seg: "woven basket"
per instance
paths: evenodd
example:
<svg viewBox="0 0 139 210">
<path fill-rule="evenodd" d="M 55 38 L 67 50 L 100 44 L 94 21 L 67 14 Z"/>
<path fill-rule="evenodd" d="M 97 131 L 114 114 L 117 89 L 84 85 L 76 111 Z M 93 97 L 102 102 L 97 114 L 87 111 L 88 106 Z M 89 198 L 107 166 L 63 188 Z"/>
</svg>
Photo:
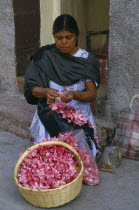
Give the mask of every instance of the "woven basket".
<svg viewBox="0 0 139 210">
<path fill-rule="evenodd" d="M 45 142 L 37 144 L 33 146 L 26 150 L 22 156 L 21 156 L 16 165 L 14 172 L 14 179 L 17 186 L 20 192 L 27 201 L 33 205 L 36 206 L 44 208 L 48 208 L 55 207 L 62 205 L 69 202 L 75 198 L 80 192 L 82 187 L 83 171 L 83 164 L 81 160 L 79 155 L 75 149 L 68 144 L 63 142 L 57 141 L 47 141 L 49 142 Z M 45 146 L 48 145 L 60 145 L 65 147 L 72 151 L 78 163 L 78 167 L 80 168 L 80 172 L 77 178 L 75 179 L 71 182 L 65 185 L 60 188 L 52 189 L 40 190 L 27 188 L 20 185 L 17 178 L 18 169 L 25 157 L 33 150 L 41 146 Z"/>
</svg>

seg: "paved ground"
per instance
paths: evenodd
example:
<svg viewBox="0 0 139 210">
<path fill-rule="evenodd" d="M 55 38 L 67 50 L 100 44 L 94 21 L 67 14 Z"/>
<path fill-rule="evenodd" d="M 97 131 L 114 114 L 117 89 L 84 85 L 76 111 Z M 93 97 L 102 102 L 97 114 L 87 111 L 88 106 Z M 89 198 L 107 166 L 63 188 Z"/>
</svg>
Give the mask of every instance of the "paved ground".
<svg viewBox="0 0 139 210">
<path fill-rule="evenodd" d="M 83 209 L 92 210 L 139 210 L 139 162 L 127 159 L 123 159 L 121 164 L 119 168 L 113 174 L 106 172 L 100 172 L 100 178 L 101 180 L 99 185 L 94 187 L 90 186 L 84 185 L 80 194 L 77 198 L 68 204 L 54 209 L 61 210 L 85 210 Z M 14 168 L 18 158 L 20 152 L 23 152 L 33 143 L 29 140 L 20 138 L 15 135 L 0 129 L 0 210 L 39 210 L 40 208 L 33 206 L 24 200 L 14 183 L 13 176 Z"/>
</svg>

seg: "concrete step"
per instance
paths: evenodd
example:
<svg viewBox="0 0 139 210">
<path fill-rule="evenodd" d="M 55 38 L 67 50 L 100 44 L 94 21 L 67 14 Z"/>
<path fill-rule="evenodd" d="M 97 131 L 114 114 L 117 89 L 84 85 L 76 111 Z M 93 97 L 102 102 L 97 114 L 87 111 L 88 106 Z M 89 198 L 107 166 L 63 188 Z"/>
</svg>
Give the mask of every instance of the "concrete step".
<svg viewBox="0 0 139 210">
<path fill-rule="evenodd" d="M 36 107 L 36 106 L 29 105 L 23 97 L 10 97 L 8 98 L 1 98 L 0 101 L 0 128 L 1 128 L 8 131 L 13 133 L 23 138 L 32 139 L 32 138 L 29 131 L 30 124 L 32 120 Z"/>
</svg>

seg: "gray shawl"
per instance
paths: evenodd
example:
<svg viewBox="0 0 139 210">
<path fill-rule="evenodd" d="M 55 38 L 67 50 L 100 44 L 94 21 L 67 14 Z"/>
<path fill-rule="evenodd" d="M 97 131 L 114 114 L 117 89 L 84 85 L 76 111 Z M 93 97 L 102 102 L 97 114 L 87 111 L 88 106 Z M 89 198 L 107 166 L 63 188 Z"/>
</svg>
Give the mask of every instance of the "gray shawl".
<svg viewBox="0 0 139 210">
<path fill-rule="evenodd" d="M 65 86 L 66 86 L 77 83 L 79 80 L 89 78 L 95 81 L 99 84 L 100 84 L 100 80 L 99 65 L 97 58 L 93 55 L 89 54 L 88 58 L 86 58 L 74 57 L 74 56 L 62 53 L 56 48 L 55 44 L 51 44 L 53 45 L 46 45 L 46 46 L 39 49 L 36 54 L 34 54 L 31 58 L 31 62 L 25 74 L 25 76 L 24 95 L 28 103 L 33 104 L 38 104 L 39 99 L 33 96 L 32 93 L 32 88 L 36 86 L 47 88 L 49 83 L 49 79 L 60 85 Z"/>
</svg>

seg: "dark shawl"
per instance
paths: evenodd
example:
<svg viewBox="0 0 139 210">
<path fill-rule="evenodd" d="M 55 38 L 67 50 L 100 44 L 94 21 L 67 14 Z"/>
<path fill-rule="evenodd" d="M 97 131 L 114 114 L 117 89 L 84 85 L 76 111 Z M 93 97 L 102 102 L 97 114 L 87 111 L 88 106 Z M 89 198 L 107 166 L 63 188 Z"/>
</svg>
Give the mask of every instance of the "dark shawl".
<svg viewBox="0 0 139 210">
<path fill-rule="evenodd" d="M 26 72 L 25 76 L 24 95 L 28 103 L 33 104 L 38 104 L 38 99 L 32 95 L 32 88 L 36 86 L 47 88 L 48 86 L 49 80 L 51 80 L 62 86 L 66 86 L 77 83 L 79 80 L 89 78 L 96 81 L 99 86 L 100 82 L 99 64 L 97 59 L 94 55 L 90 54 L 89 54 L 88 58 L 86 58 L 74 57 L 74 56 L 62 53 L 55 47 L 55 43 L 51 45 L 46 45 L 46 46 L 39 49 L 37 53 L 32 56 L 31 59 L 32 60 Z"/>
</svg>

